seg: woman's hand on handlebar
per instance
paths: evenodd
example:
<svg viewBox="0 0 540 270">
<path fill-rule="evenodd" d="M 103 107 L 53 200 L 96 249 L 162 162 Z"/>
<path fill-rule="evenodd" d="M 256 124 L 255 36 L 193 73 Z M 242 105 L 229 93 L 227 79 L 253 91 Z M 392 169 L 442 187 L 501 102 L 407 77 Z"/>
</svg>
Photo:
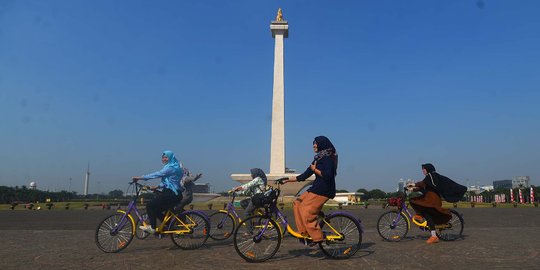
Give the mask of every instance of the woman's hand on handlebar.
<svg viewBox="0 0 540 270">
<path fill-rule="evenodd" d="M 139 181 L 137 180 L 141 180 L 144 178 L 140 176 L 134 176 L 133 178 L 132 176 L 132 181 L 135 182 Z"/>
<path fill-rule="evenodd" d="M 294 182 L 298 181 L 296 179 L 296 177 L 292 176 L 294 177 L 290 177 L 287 179 L 282 181 L 282 184 L 285 184 L 290 182 Z"/>
</svg>

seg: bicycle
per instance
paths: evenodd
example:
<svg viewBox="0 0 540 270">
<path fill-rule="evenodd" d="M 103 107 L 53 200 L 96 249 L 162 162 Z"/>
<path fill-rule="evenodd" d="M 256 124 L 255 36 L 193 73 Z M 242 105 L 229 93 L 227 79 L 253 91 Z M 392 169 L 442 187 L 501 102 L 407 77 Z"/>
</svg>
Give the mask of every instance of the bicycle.
<svg viewBox="0 0 540 270">
<path fill-rule="evenodd" d="M 404 197 L 389 198 L 389 206 L 398 206 L 398 210 L 391 210 L 384 213 L 379 217 L 377 224 L 377 229 L 380 236 L 384 239 L 391 242 L 398 242 L 406 236 L 411 227 L 411 222 L 420 228 L 420 230 L 429 232 L 430 231 L 426 220 L 420 221 L 416 220 L 411 213 Z M 444 241 L 453 241 L 462 237 L 462 233 L 464 228 L 464 221 L 462 215 L 458 212 L 452 209 L 450 210 L 452 217 L 447 224 L 443 224 L 435 225 L 437 236 Z M 407 198 L 411 197 L 409 192 L 405 187 L 405 193 Z"/>
<path fill-rule="evenodd" d="M 286 229 L 288 233 L 294 237 L 305 241 L 312 239 L 294 231 L 288 223 L 287 218 L 277 207 L 277 199 L 280 193 L 280 187 L 287 178 L 281 178 L 276 181 L 277 187 L 268 189 L 265 193 L 268 199 L 268 203 L 264 205 L 265 215 L 255 215 L 241 222 L 234 232 L 234 247 L 238 254 L 245 260 L 249 262 L 263 262 L 273 257 L 277 252 L 280 246 L 282 238 L 282 234 L 278 231 L 281 226 Z M 360 248 L 363 230 L 361 225 L 361 221 L 350 214 L 345 212 L 336 212 L 326 215 L 322 211 L 319 215 L 319 223 L 325 237 L 324 241 L 318 244 L 323 253 L 327 256 L 333 259 L 344 259 L 353 256 Z M 276 214 L 279 218 L 280 225 L 274 217 Z"/>
<path fill-rule="evenodd" d="M 104 252 L 109 253 L 116 253 L 126 248 L 131 242 L 135 234 L 139 238 L 146 238 L 148 234 L 136 229 L 138 229 L 139 224 L 148 224 L 144 216 L 137 208 L 136 202 L 142 191 L 148 190 L 148 187 L 132 181 L 129 185 L 134 185 L 135 195 L 129 204 L 126 211 L 120 210 L 104 219 L 99 224 L 96 229 L 95 236 L 95 242 L 98 248 Z M 174 244 L 180 248 L 189 250 L 201 247 L 208 240 L 210 226 L 208 221 L 206 215 L 194 210 L 190 210 L 179 213 L 173 210 L 167 210 L 163 221 L 156 231 L 158 237 L 169 235 Z"/>
<path fill-rule="evenodd" d="M 242 220 L 239 215 L 234 206 L 234 201 L 236 197 L 236 193 L 231 190 L 229 192 L 231 199 L 227 204 L 224 209 L 218 211 L 213 213 L 209 217 L 210 222 L 211 226 L 210 237 L 211 238 L 218 241 L 225 240 L 232 236 L 238 224 L 242 222 Z M 265 213 L 258 207 L 256 215 L 261 215 Z M 283 235 L 285 232 L 284 228 L 279 228 Z"/>
</svg>

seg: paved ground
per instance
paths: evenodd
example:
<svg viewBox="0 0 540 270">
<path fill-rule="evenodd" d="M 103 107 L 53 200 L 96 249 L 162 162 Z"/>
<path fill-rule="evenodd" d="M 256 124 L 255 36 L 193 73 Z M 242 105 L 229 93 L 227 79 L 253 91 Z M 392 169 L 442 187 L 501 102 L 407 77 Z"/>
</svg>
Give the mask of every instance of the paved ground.
<svg viewBox="0 0 540 270">
<path fill-rule="evenodd" d="M 206 245 L 200 249 L 192 251 L 178 250 L 169 238 L 157 239 L 150 237 L 144 240 L 134 239 L 128 248 L 117 254 L 104 254 L 94 244 L 94 230 L 98 223 L 107 215 L 112 214 L 113 210 L 0 211 L 0 269 L 266 269 L 359 269 L 540 269 L 540 208 L 470 208 L 459 210 L 465 219 L 464 239 L 432 245 L 424 244 L 427 234 L 414 228 L 402 242 L 390 243 L 382 240 L 376 231 L 376 222 L 383 209 L 361 209 L 349 210 L 355 215 L 361 218 L 365 231 L 363 237 L 362 249 L 352 258 L 339 261 L 328 259 L 316 248 L 307 248 L 298 244 L 296 240 L 288 236 L 274 258 L 261 264 L 247 263 L 237 255 L 231 241 L 219 242 L 209 239 Z"/>
</svg>

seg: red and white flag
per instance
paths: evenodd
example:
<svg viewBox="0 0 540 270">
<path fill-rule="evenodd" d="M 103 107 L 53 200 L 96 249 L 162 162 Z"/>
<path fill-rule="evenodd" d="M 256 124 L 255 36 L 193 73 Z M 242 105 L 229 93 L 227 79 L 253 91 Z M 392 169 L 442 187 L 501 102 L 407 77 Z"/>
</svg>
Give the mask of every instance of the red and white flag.
<svg viewBox="0 0 540 270">
<path fill-rule="evenodd" d="M 522 205 L 523 201 L 523 194 L 521 189 L 519 189 L 519 201 Z"/>
<path fill-rule="evenodd" d="M 514 190 L 510 189 L 510 200 L 513 204 L 514 200 L 514 196 L 513 191 Z"/>
<path fill-rule="evenodd" d="M 532 186 L 530 189 L 530 203 L 533 203 L 534 201 L 534 191 Z"/>
</svg>

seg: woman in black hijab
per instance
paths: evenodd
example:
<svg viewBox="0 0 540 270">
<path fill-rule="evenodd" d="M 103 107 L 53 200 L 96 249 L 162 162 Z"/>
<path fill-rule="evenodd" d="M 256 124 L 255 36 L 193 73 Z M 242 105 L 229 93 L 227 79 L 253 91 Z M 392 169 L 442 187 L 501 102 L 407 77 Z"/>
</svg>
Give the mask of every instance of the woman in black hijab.
<svg viewBox="0 0 540 270">
<path fill-rule="evenodd" d="M 312 240 L 310 246 L 316 245 L 324 240 L 324 236 L 317 221 L 318 215 L 326 201 L 335 197 L 336 190 L 335 179 L 337 173 L 338 157 L 337 152 L 334 146 L 326 136 L 317 136 L 313 142 L 313 149 L 316 154 L 310 165 L 305 172 L 298 176 L 289 178 L 285 183 L 289 182 L 304 181 L 315 173 L 315 180 L 309 189 L 293 202 L 295 220 L 298 232 L 306 236 L 310 236 Z"/>
<path fill-rule="evenodd" d="M 429 244 L 438 242 L 439 240 L 436 234 L 435 228 L 435 224 L 446 224 L 452 217 L 451 212 L 447 209 L 442 208 L 442 203 L 440 189 L 441 191 L 441 179 L 443 176 L 438 174 L 432 164 L 428 163 L 422 165 L 422 171 L 425 177 L 422 181 L 416 183 L 412 186 L 408 187 L 416 191 L 420 191 L 424 194 L 422 196 L 410 199 L 410 205 L 413 207 L 417 214 L 413 218 L 421 222 L 424 217 L 431 232 L 431 237 L 425 242 Z"/>
</svg>

